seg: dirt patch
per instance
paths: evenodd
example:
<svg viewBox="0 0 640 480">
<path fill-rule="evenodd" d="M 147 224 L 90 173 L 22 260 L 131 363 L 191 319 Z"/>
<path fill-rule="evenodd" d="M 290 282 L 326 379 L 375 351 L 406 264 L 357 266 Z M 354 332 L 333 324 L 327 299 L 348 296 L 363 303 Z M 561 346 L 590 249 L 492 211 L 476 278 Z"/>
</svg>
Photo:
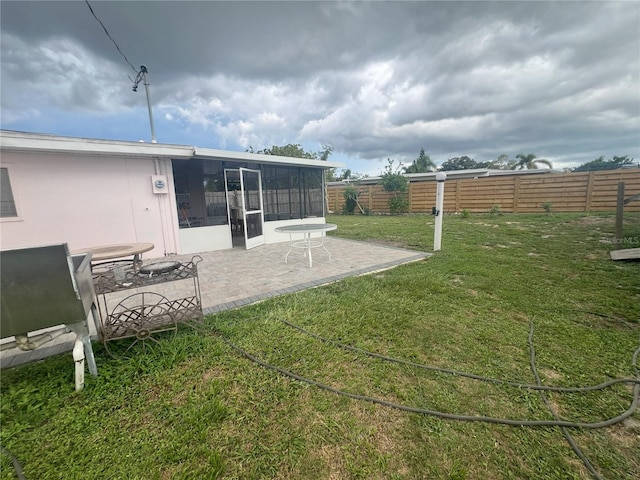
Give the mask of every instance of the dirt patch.
<svg viewBox="0 0 640 480">
<path fill-rule="evenodd" d="M 328 445 L 324 444 L 311 455 L 318 457 L 327 468 L 329 472 L 327 478 L 331 480 L 346 478 L 347 474 L 345 462 L 340 447 L 335 445 Z"/>
<path fill-rule="evenodd" d="M 632 419 L 626 419 L 629 420 L 633 420 L 635 427 L 629 427 L 626 425 L 630 425 L 627 421 L 612 427 L 608 432 L 609 435 L 615 443 L 626 449 L 633 449 L 640 441 L 640 422 Z"/>
<path fill-rule="evenodd" d="M 585 216 L 571 221 L 570 223 L 576 225 L 585 225 L 589 226 L 600 225 L 611 225 L 613 221 L 610 217 L 589 216 Z"/>
<path fill-rule="evenodd" d="M 224 369 L 216 367 L 215 367 L 208 369 L 203 373 L 202 378 L 203 382 L 208 382 L 213 379 L 225 377 L 226 373 Z"/>
<path fill-rule="evenodd" d="M 539 368 L 538 370 L 542 375 L 550 380 L 561 380 L 564 378 L 562 374 L 555 371 L 556 370 L 551 370 L 547 368 Z"/>
</svg>

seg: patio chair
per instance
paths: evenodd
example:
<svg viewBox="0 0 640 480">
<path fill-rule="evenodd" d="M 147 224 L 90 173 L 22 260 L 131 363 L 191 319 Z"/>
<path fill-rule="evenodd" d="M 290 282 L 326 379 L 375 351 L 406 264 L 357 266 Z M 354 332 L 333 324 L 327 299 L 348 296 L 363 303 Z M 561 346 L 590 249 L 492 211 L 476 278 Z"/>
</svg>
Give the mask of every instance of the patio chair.
<svg viewBox="0 0 640 480">
<path fill-rule="evenodd" d="M 97 319 L 97 311 L 95 307 L 95 295 L 91 271 L 91 254 L 70 255 L 67 244 L 59 244 L 46 246 L 0 251 L 0 305 L 1 311 L 0 338 L 15 337 L 7 346 L 26 351 L 33 350 L 64 333 L 73 332 L 76 336 L 73 354 L 75 365 L 76 390 L 81 390 L 84 385 L 84 360 L 87 359 L 90 373 L 96 377 L 97 369 L 90 340 L 87 320 L 90 310 Z M 52 332 L 52 327 L 66 326 Z"/>
</svg>

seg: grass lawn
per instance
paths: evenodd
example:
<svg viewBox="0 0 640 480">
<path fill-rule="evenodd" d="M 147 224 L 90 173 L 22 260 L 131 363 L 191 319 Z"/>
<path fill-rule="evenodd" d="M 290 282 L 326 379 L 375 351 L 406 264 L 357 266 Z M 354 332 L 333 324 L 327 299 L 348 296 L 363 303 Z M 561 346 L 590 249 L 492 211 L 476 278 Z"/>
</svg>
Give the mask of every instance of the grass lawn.
<svg viewBox="0 0 640 480">
<path fill-rule="evenodd" d="M 544 386 L 588 386 L 621 377 L 633 377 L 632 357 L 640 342 L 640 262 L 612 262 L 607 253 L 614 248 L 614 216 L 548 215 L 445 216 L 441 251 L 426 260 L 278 298 L 206 318 L 206 336 L 186 328 L 146 353 L 127 360 L 110 358 L 99 344 L 95 346 L 100 376 L 88 378 L 84 391 L 74 393 L 67 355 L 1 372 L 1 444 L 20 459 L 27 479 L 258 479 L 576 479 L 592 477 L 557 427 L 527 427 L 455 420 L 409 412 L 337 395 L 252 363 L 223 341 L 220 334 L 265 362 L 344 391 L 407 406 L 461 415 L 536 420 L 554 420 L 539 392 L 427 370 L 414 365 L 392 363 L 322 341 L 282 322 L 290 322 L 332 341 L 403 360 L 526 384 L 536 383 L 530 366 L 529 334 L 532 323 L 537 369 Z M 604 479 L 640 479 L 640 412 L 621 423 L 600 429 L 568 428 L 574 440 Z M 337 236 L 429 251 L 432 247 L 433 217 L 334 216 L 327 220 L 338 224 Z M 547 400 L 564 420 L 592 423 L 615 417 L 630 407 L 633 385 L 616 384 L 602 390 L 585 393 L 546 392 Z M 640 215 L 626 215 L 624 246 L 640 247 Z M 1 454 L 1 479 L 16 478 L 9 457 Z"/>
</svg>

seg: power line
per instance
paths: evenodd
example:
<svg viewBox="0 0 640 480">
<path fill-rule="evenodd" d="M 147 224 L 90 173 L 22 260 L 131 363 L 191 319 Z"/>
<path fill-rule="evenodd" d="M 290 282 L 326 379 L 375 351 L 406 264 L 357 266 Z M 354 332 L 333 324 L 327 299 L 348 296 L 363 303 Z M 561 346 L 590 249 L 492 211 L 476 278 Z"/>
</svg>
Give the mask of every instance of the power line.
<svg viewBox="0 0 640 480">
<path fill-rule="evenodd" d="M 133 91 L 136 92 L 140 81 L 144 84 L 146 93 L 151 131 L 151 142 L 156 144 L 155 129 L 153 119 L 152 109 L 147 76 L 148 71 L 146 65 L 141 65 L 140 70 L 137 70 L 122 51 L 117 43 L 111 35 L 102 21 L 98 18 L 88 0 L 85 1 L 91 13 L 96 20 L 102 27 L 106 35 L 112 42 L 120 54 L 136 74 L 135 80 L 129 77 L 133 84 Z"/>
<path fill-rule="evenodd" d="M 117 43 L 110 34 L 107 29 L 103 22 L 98 18 L 88 0 L 85 1 L 91 13 L 95 19 L 99 22 L 108 38 L 112 41 L 115 46 L 117 50 L 132 69 L 138 76 L 139 72 L 128 59 L 125 55 L 120 48 Z M 139 80 L 134 82 L 137 87 Z"/>
</svg>

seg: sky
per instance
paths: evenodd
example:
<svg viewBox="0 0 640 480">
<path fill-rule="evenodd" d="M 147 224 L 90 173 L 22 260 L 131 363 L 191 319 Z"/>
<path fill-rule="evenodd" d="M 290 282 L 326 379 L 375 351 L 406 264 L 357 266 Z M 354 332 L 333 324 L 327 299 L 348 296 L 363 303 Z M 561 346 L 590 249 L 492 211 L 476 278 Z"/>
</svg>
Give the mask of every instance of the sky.
<svg viewBox="0 0 640 480">
<path fill-rule="evenodd" d="M 525 2 L 429 2 L 268 1 L 250 2 L 89 1 L 118 47 L 109 38 L 84 1 L 1 1 L 0 6 L 0 125 L 2 129 L 116 140 L 151 141 L 150 124 L 144 85 L 132 92 L 133 81 L 142 64 L 146 66 L 157 142 L 238 151 L 299 143 L 307 152 L 320 152 L 326 144 L 334 151 L 329 158 L 360 174 L 380 175 L 390 158 L 396 166 L 410 164 L 423 148 L 436 164 L 464 154 L 480 162 L 528 152 L 551 161 L 558 170 L 599 158 L 626 155 L 640 161 L 640 1 Z"/>
</svg>

